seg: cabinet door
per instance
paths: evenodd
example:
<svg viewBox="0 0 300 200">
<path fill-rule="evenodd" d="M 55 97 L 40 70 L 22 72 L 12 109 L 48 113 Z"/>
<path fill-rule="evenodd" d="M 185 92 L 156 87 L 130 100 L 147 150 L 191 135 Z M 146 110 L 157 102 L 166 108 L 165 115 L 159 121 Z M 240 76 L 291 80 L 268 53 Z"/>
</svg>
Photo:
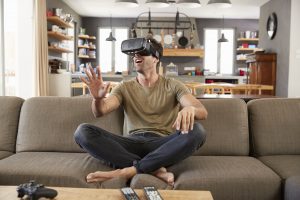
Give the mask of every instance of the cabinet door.
<svg viewBox="0 0 300 200">
<path fill-rule="evenodd" d="M 273 78 L 272 67 L 272 63 L 262 62 L 264 63 L 258 63 L 258 84 L 267 85 L 273 85 Z"/>
<path fill-rule="evenodd" d="M 249 82 L 247 83 L 252 84 L 257 84 L 257 64 L 255 63 L 249 63 Z"/>
</svg>

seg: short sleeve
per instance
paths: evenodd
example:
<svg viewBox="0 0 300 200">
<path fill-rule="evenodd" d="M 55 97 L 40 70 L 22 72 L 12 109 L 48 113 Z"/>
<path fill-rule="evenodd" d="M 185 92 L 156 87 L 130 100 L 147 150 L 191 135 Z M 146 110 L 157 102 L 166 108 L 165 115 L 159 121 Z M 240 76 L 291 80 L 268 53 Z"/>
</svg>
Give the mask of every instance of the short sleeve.
<svg viewBox="0 0 300 200">
<path fill-rule="evenodd" d="M 174 93 L 175 91 L 177 101 L 179 102 L 182 96 L 186 95 L 184 94 L 189 94 L 190 92 L 190 91 L 183 83 L 179 81 L 174 79 L 170 79 L 171 88 L 172 86 Z"/>
<path fill-rule="evenodd" d="M 109 96 L 113 95 L 116 96 L 119 101 L 120 105 L 121 103 L 122 105 L 123 99 L 124 83 L 122 81 L 121 83 L 114 87 L 113 88 L 109 95 Z"/>
</svg>

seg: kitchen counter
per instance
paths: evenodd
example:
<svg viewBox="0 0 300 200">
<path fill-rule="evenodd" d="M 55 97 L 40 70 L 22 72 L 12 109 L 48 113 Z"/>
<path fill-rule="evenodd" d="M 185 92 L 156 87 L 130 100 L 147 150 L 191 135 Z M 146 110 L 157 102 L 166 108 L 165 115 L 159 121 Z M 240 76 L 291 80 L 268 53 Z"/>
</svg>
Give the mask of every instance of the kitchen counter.
<svg viewBox="0 0 300 200">
<path fill-rule="evenodd" d="M 207 79 L 221 80 L 224 79 L 225 81 L 228 80 L 236 80 L 237 83 L 244 83 L 244 81 L 246 78 L 246 76 L 239 76 L 229 75 L 205 76 L 192 76 L 184 75 L 180 75 L 178 76 L 169 76 L 184 82 L 200 82 L 204 83 Z M 124 75 L 106 74 L 102 74 L 103 80 L 106 81 L 117 81 L 128 80 L 133 78 L 137 76 L 135 75 Z M 80 78 L 78 77 L 83 76 L 85 77 L 86 75 L 82 73 L 73 73 L 72 76 L 73 79 Z"/>
</svg>

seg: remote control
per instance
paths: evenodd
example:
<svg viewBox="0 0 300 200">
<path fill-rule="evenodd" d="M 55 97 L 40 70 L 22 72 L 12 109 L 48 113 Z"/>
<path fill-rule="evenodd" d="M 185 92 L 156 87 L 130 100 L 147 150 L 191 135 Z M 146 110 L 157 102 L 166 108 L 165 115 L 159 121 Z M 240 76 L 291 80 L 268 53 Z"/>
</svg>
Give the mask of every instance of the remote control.
<svg viewBox="0 0 300 200">
<path fill-rule="evenodd" d="M 123 194 L 126 200 L 139 200 L 139 198 L 132 188 L 128 187 L 124 187 L 126 188 L 122 188 L 121 191 Z"/>
<path fill-rule="evenodd" d="M 155 187 L 151 186 L 147 186 L 149 187 L 144 187 L 144 189 L 146 196 L 148 200 L 163 200 L 163 199 Z"/>
</svg>

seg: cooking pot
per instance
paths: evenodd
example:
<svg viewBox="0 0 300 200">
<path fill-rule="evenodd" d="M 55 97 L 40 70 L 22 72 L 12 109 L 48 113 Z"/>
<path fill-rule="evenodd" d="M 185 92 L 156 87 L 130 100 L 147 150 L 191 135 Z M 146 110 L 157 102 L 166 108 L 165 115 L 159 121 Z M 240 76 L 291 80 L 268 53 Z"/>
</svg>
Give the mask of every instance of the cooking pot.
<svg viewBox="0 0 300 200">
<path fill-rule="evenodd" d="M 184 36 L 184 32 L 183 30 L 183 34 L 178 40 L 178 42 L 181 47 L 185 47 L 188 43 L 188 41 L 187 37 Z"/>
</svg>

